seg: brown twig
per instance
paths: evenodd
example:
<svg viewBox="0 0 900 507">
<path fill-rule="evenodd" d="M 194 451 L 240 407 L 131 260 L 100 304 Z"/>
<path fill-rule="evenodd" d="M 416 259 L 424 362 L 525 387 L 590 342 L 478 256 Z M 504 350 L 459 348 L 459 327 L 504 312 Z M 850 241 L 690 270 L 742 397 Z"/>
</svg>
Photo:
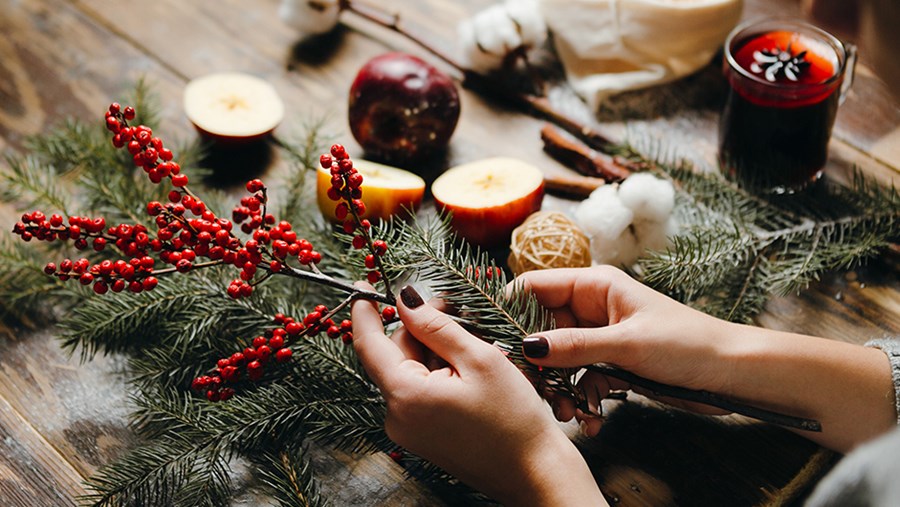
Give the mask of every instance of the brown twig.
<svg viewBox="0 0 900 507">
<path fill-rule="evenodd" d="M 702 403 L 766 422 L 792 428 L 815 432 L 822 432 L 821 423 L 815 420 L 791 416 L 747 405 L 724 398 L 707 391 L 698 391 L 660 383 L 612 366 L 601 364 L 587 365 L 586 369 L 627 382 L 632 385 L 647 389 L 660 396 L 675 398 L 686 401 Z"/>
<path fill-rule="evenodd" d="M 553 125 L 545 124 L 541 131 L 541 137 L 544 143 L 544 151 L 565 165 L 586 176 L 598 177 L 608 182 L 614 182 L 621 181 L 628 177 L 632 172 L 620 165 L 612 159 L 602 155 L 580 142 L 565 135 Z"/>
<path fill-rule="evenodd" d="M 605 179 L 585 176 L 560 176 L 548 175 L 544 177 L 545 189 L 547 193 L 558 195 L 569 198 L 577 198 L 582 199 L 586 198 L 596 189 L 605 184 Z"/>
</svg>

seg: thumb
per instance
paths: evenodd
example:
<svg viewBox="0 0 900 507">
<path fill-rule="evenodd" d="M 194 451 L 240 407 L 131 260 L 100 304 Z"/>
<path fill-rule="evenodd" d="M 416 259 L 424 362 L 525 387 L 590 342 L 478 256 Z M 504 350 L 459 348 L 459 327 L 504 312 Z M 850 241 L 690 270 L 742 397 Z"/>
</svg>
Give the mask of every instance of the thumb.
<svg viewBox="0 0 900 507">
<path fill-rule="evenodd" d="M 626 344 L 618 325 L 613 325 L 597 328 L 563 328 L 545 331 L 524 338 L 522 347 L 524 356 L 532 363 L 543 366 L 556 367 L 577 367 L 600 362 L 615 364 L 621 363 L 620 359 L 624 357 L 624 348 Z"/>
<path fill-rule="evenodd" d="M 458 370 L 464 365 L 477 363 L 485 352 L 495 350 L 494 348 L 468 332 L 446 314 L 430 305 L 425 303 L 412 286 L 406 286 L 401 290 L 400 299 L 402 304 L 398 305 L 400 317 L 407 330 L 425 346 Z"/>
</svg>

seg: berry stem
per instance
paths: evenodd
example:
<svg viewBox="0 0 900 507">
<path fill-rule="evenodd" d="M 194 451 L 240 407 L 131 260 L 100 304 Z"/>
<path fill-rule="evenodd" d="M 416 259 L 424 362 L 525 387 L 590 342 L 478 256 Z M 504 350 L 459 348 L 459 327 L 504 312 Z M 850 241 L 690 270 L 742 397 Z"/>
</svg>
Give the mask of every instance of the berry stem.
<svg viewBox="0 0 900 507">
<path fill-rule="evenodd" d="M 400 14 L 396 13 L 391 14 L 380 8 L 369 3 L 356 0 L 343 0 L 341 3 L 343 9 L 353 13 L 362 18 L 377 25 L 381 26 L 401 35 L 417 45 L 421 47 L 453 68 L 462 74 L 466 74 L 467 69 L 461 65 L 448 55 L 429 44 L 428 42 L 404 28 L 400 24 Z"/>
<path fill-rule="evenodd" d="M 192 263 L 191 270 L 202 268 L 210 267 L 223 264 L 223 260 L 214 260 L 208 262 L 193 264 Z M 171 266 L 171 267 L 155 270 L 149 273 L 148 272 L 148 276 L 155 276 L 167 274 L 177 272 L 177 268 L 175 266 Z"/>
<path fill-rule="evenodd" d="M 352 299 L 366 299 L 390 305 L 396 305 L 396 298 L 391 294 L 382 294 L 376 291 L 367 291 L 359 288 L 350 283 L 342 281 L 320 273 L 298 269 L 291 266 L 286 265 L 276 274 L 281 274 L 332 287 L 349 294 Z"/>
</svg>

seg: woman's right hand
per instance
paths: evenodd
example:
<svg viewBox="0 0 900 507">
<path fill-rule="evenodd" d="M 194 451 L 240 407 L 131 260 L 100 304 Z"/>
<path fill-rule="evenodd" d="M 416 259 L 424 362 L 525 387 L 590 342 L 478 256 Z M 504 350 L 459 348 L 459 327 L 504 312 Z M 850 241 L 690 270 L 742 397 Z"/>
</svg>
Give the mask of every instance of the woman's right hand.
<svg viewBox="0 0 900 507">
<path fill-rule="evenodd" d="M 532 291 L 542 305 L 554 312 L 558 328 L 539 333 L 524 340 L 523 351 L 530 362 L 547 367 L 577 367 L 595 363 L 608 363 L 657 382 L 697 390 L 705 390 L 752 405 L 821 422 L 821 433 L 800 432 L 805 436 L 825 446 L 842 452 L 893 427 L 897 422 L 890 362 L 881 350 L 833 340 L 731 323 L 698 312 L 641 284 L 620 270 L 605 265 L 591 268 L 538 271 L 523 274 L 516 280 Z M 628 384 L 590 371 L 578 381 L 593 411 L 610 389 L 631 389 Z M 566 421 L 578 416 L 585 433 L 592 436 L 599 431 L 601 419 L 577 411 L 571 399 L 552 399 L 558 420 Z M 707 405 L 657 398 L 673 405 L 707 414 L 724 413 Z M 633 391 L 653 396 L 637 387 Z"/>
<path fill-rule="evenodd" d="M 523 347 L 526 357 L 535 364 L 556 367 L 577 367 L 595 363 L 607 363 L 662 383 L 722 393 L 728 380 L 728 368 L 720 351 L 729 339 L 728 324 L 681 304 L 633 279 L 622 271 L 610 266 L 597 266 L 590 268 L 526 272 L 514 281 L 531 291 L 542 305 L 552 311 L 558 327 L 526 338 Z M 631 389 L 627 383 L 589 371 L 579 380 L 579 386 L 586 395 L 591 409 L 595 411 L 599 402 L 609 391 Z M 600 420 L 576 409 L 573 400 L 562 398 L 551 399 L 557 417 L 565 422 L 577 416 L 587 434 L 592 435 L 599 431 Z M 705 413 L 723 413 L 717 409 L 703 405 L 664 399 L 671 404 Z"/>
</svg>

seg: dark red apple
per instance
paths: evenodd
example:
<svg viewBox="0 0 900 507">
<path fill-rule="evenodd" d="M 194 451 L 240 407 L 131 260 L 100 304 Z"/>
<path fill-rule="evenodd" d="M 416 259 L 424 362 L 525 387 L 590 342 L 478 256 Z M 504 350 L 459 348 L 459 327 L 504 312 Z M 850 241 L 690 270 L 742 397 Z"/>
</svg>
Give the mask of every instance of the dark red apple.
<svg viewBox="0 0 900 507">
<path fill-rule="evenodd" d="M 375 57 L 362 67 L 351 86 L 349 97 L 349 122 L 352 133 L 369 156 L 396 164 L 401 164 L 421 160 L 445 148 L 456 126 L 460 111 L 459 95 L 456 86 L 449 76 L 417 57 L 402 53 L 394 52 Z"/>
</svg>

